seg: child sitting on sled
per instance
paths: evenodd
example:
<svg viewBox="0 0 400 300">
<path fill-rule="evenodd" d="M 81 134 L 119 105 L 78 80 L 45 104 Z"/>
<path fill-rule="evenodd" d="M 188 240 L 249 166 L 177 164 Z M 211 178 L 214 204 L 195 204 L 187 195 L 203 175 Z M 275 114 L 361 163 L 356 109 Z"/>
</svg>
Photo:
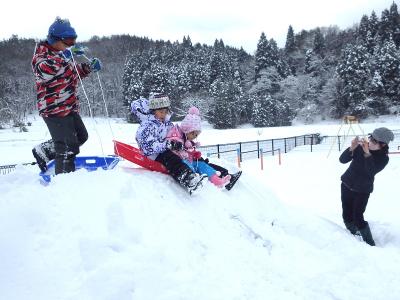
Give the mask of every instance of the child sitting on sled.
<svg viewBox="0 0 400 300">
<path fill-rule="evenodd" d="M 202 182 L 206 175 L 200 175 L 196 173 L 184 163 L 181 158 L 169 149 L 170 144 L 166 140 L 167 134 L 174 125 L 170 120 L 170 101 L 167 95 L 159 94 L 154 94 L 149 96 L 149 100 L 142 98 L 136 101 L 137 107 L 142 107 L 144 111 L 140 111 L 132 109 L 132 113 L 139 118 L 141 122 L 136 134 L 136 139 L 141 150 L 145 156 L 160 163 L 165 166 L 171 176 L 183 187 L 191 194 L 196 190 L 202 186 Z M 145 109 L 148 105 L 148 110 Z"/>
<path fill-rule="evenodd" d="M 201 152 L 195 149 L 201 144 L 194 141 L 201 132 L 201 119 L 199 110 L 195 107 L 191 107 L 188 113 L 182 121 L 180 126 L 176 125 L 171 129 L 167 135 L 167 140 L 169 140 L 171 144 L 171 149 L 182 158 L 183 162 L 189 166 L 194 172 L 202 174 L 207 174 L 209 181 L 218 187 L 224 187 L 230 183 L 231 175 L 227 175 L 220 177 L 221 173 L 217 171 L 201 158 Z"/>
</svg>

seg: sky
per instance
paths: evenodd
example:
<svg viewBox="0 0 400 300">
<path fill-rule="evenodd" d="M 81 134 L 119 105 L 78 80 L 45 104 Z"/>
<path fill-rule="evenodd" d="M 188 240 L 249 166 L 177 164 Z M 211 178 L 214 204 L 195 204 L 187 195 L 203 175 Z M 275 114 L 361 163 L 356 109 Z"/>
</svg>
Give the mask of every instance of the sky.
<svg viewBox="0 0 400 300">
<path fill-rule="evenodd" d="M 379 18 L 383 9 L 391 7 L 392 0 L 301 0 L 288 0 L 284 1 L 268 0 L 252 0 L 237 2 L 222 0 L 217 1 L 207 0 L 200 1 L 164 0 L 143 1 L 127 0 L 99 1 L 95 2 L 74 0 L 64 1 L 42 1 L 40 5 L 35 1 L 25 0 L 14 0 L 4 3 L 0 12 L 0 39 L 8 39 L 12 34 L 16 34 L 20 37 L 42 39 L 46 37 L 49 26 L 54 21 L 55 17 L 68 18 L 78 34 L 78 39 L 86 40 L 95 35 L 102 37 L 117 34 L 126 34 L 173 41 L 177 40 L 182 41 L 183 36 L 189 35 L 193 43 L 203 43 L 212 45 L 216 39 L 223 39 L 224 43 L 238 48 L 242 47 L 251 54 L 255 51 L 261 32 L 265 32 L 268 38 L 274 38 L 280 47 L 284 45 L 289 24 L 293 26 L 295 33 L 321 26 L 337 25 L 342 29 L 348 28 L 359 22 L 363 14 L 370 15 L 373 9 Z"/>
</svg>

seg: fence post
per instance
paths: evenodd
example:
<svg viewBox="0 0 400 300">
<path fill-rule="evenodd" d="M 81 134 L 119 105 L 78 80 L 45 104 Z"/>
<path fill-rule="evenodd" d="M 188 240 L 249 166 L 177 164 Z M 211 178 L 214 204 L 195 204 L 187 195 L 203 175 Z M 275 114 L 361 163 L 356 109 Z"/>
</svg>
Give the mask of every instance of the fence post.
<svg viewBox="0 0 400 300">
<path fill-rule="evenodd" d="M 239 169 L 241 166 L 240 167 L 241 157 L 241 152 L 239 148 L 237 150 L 237 161 Z"/>
<path fill-rule="evenodd" d="M 263 150 L 261 147 L 260 149 L 259 153 L 260 151 L 260 156 L 261 170 L 263 170 Z"/>
<path fill-rule="evenodd" d="M 260 158 L 260 154 L 259 153 L 260 149 L 259 146 L 259 142 L 257 139 L 257 152 L 258 160 Z"/>
<path fill-rule="evenodd" d="M 240 162 L 242 162 L 242 144 L 243 143 L 239 142 L 239 148 Z"/>
<path fill-rule="evenodd" d="M 288 139 L 284 138 L 284 145 L 285 153 L 287 153 L 287 140 Z"/>
<path fill-rule="evenodd" d="M 341 150 L 340 137 L 339 135 L 338 137 L 338 143 L 339 153 Z"/>
<path fill-rule="evenodd" d="M 311 144 L 310 149 L 311 147 L 311 152 L 313 152 L 313 141 L 314 137 L 312 133 L 311 138 Z"/>
<path fill-rule="evenodd" d="M 279 165 L 281 165 L 281 151 L 279 147 L 278 151 L 279 159 Z"/>
<path fill-rule="evenodd" d="M 295 141 L 295 147 L 297 147 L 297 137 L 296 136 L 294 137 Z"/>
<path fill-rule="evenodd" d="M 217 144 L 217 157 L 220 158 L 220 146 L 221 145 Z"/>
<path fill-rule="evenodd" d="M 274 139 L 272 139 L 272 144 L 271 142 L 272 150 L 272 154 L 274 157 Z"/>
<path fill-rule="evenodd" d="M 303 145 L 306 145 L 306 135 L 304 135 L 303 138 Z"/>
</svg>

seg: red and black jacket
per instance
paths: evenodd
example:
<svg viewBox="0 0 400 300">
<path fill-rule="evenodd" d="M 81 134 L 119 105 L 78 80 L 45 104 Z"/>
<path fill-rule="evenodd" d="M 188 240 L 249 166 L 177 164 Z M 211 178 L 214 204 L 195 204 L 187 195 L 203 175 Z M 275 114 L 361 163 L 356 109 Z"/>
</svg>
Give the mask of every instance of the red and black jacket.
<svg viewBox="0 0 400 300">
<path fill-rule="evenodd" d="M 61 117 L 65 116 L 73 112 L 78 112 L 79 104 L 79 100 L 77 96 L 78 80 L 79 80 L 77 71 L 82 78 L 87 76 L 90 72 L 90 68 L 85 68 L 80 64 L 76 64 L 76 70 L 73 60 L 67 61 L 61 56 L 59 52 L 46 42 L 42 42 L 37 45 L 35 51 L 32 61 L 32 67 L 36 82 L 37 94 L 37 105 L 40 115 L 44 117 L 54 116 Z"/>
</svg>

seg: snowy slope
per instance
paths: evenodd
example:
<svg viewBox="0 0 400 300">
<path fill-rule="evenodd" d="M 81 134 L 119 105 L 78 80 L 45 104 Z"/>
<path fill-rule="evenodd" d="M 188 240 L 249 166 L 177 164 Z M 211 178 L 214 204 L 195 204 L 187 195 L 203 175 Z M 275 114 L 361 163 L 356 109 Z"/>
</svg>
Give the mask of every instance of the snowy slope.
<svg viewBox="0 0 400 300">
<path fill-rule="evenodd" d="M 345 231 L 341 223 L 340 210 L 339 177 L 346 167 L 338 163 L 338 153 L 334 153 L 327 158 L 326 153 L 300 148 L 283 156 L 282 165 L 278 165 L 275 157 L 266 158 L 264 171 L 260 170 L 258 160 L 242 162 L 244 173 L 237 185 L 230 192 L 219 190 L 208 183 L 197 195 L 189 196 L 167 176 L 135 168 L 133 164 L 122 162 L 113 170 L 92 172 L 83 170 L 55 177 L 47 188 L 38 183 L 36 166 L 20 167 L 9 175 L 0 175 L 0 299 L 96 299 L 112 300 L 139 299 L 399 299 L 400 237 L 399 205 L 396 197 L 400 156 L 392 156 L 389 166 L 377 176 L 376 189 L 371 196 L 366 215 L 377 243 L 377 247 L 370 247 Z M 3 132 L 1 154 L 10 159 L 23 161 L 29 158 L 29 149 L 38 137 L 33 129 L 28 139 L 21 138 L 22 133 Z M 91 154 L 100 148 L 92 141 L 82 151 Z M 110 147 L 105 137 L 104 149 Z M 231 162 L 221 161 L 232 169 Z M 36 128 L 37 132 L 45 132 L 45 128 Z M 120 124 L 112 124 L 114 131 Z"/>
</svg>

